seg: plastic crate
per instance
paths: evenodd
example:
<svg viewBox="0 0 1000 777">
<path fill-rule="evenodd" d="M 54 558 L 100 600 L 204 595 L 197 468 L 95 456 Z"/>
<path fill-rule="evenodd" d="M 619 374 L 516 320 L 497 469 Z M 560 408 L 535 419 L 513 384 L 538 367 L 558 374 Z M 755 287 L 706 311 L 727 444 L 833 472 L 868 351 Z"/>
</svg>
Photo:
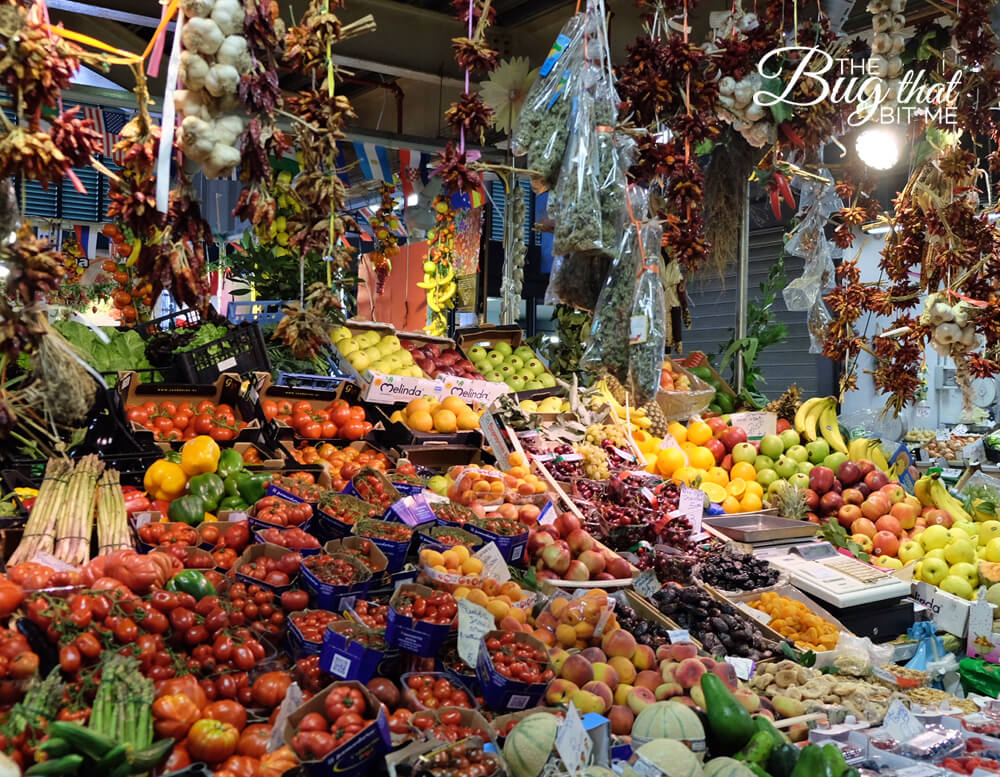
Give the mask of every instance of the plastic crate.
<svg viewBox="0 0 1000 777">
<path fill-rule="evenodd" d="M 278 323 L 284 316 L 283 307 L 289 301 L 279 300 L 258 300 L 254 301 L 229 301 L 227 308 L 227 317 L 232 323 L 237 324 L 245 322 L 255 322 L 262 325 Z"/>
<path fill-rule="evenodd" d="M 199 311 L 192 309 L 185 309 L 150 321 L 137 324 L 135 328 L 145 340 L 160 332 L 180 328 L 196 326 L 203 323 L 204 319 Z"/>
<path fill-rule="evenodd" d="M 252 372 L 270 372 L 271 368 L 263 335 L 258 324 L 249 322 L 237 325 L 221 338 L 188 351 L 176 353 L 176 361 L 185 381 L 194 384 L 214 383 L 222 373 L 244 374 Z"/>
<path fill-rule="evenodd" d="M 303 374 L 280 372 L 278 378 L 276 385 L 283 386 L 301 388 L 309 388 L 331 390 L 335 390 L 346 378 L 340 376 Z"/>
</svg>

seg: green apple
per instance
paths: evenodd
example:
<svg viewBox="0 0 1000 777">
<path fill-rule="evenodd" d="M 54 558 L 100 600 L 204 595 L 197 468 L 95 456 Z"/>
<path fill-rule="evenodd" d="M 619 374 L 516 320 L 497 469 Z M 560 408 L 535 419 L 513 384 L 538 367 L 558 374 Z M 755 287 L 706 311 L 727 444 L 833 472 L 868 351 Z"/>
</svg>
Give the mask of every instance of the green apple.
<svg viewBox="0 0 1000 777">
<path fill-rule="evenodd" d="M 449 486 L 448 478 L 438 475 L 430 478 L 428 482 L 428 488 L 441 496 L 445 496 Z"/>
<path fill-rule="evenodd" d="M 390 352 L 401 349 L 401 345 L 399 339 L 394 335 L 386 335 L 381 338 L 380 342 L 380 346 L 388 347 Z"/>
<path fill-rule="evenodd" d="M 402 351 L 397 351 L 390 354 L 384 358 L 393 369 L 399 369 L 410 365 L 405 364 L 401 354 L 408 352 Z"/>
<path fill-rule="evenodd" d="M 924 559 L 934 558 L 945 562 L 944 552 L 944 548 L 935 548 L 930 550 L 925 550 Z"/>
<path fill-rule="evenodd" d="M 497 366 L 497 372 L 499 372 L 505 381 L 516 375 L 516 372 L 512 366 L 508 364 L 504 363 Z"/>
<path fill-rule="evenodd" d="M 774 460 L 770 457 L 766 455 L 757 455 L 753 462 L 755 468 L 758 472 L 764 469 L 774 469 Z"/>
<path fill-rule="evenodd" d="M 760 442 L 759 449 L 762 454 L 773 460 L 777 459 L 784 451 L 785 447 L 782 440 L 778 435 L 769 434 L 763 436 Z"/>
<path fill-rule="evenodd" d="M 897 555 L 900 560 L 905 564 L 922 558 L 924 554 L 920 543 L 914 540 L 905 540 L 900 545 Z"/>
<path fill-rule="evenodd" d="M 807 450 L 810 462 L 816 465 L 820 465 L 823 461 L 830 453 L 830 449 L 828 443 L 822 439 L 818 439 L 809 443 L 805 446 Z"/>
<path fill-rule="evenodd" d="M 507 379 L 507 383 L 513 391 L 518 392 L 524 390 L 526 381 L 519 375 L 515 374 Z"/>
<path fill-rule="evenodd" d="M 481 346 L 474 346 L 469 349 L 468 354 L 469 360 L 477 365 L 483 362 L 487 357 L 487 350 Z"/>
<path fill-rule="evenodd" d="M 493 344 L 493 349 L 501 353 L 505 357 L 512 355 L 513 351 L 512 346 L 507 342 L 501 341 Z"/>
<path fill-rule="evenodd" d="M 903 567 L 903 562 L 897 558 L 886 555 L 882 555 L 874 559 L 874 563 L 878 566 L 885 568 L 900 569 Z"/>
<path fill-rule="evenodd" d="M 922 562 L 920 579 L 933 585 L 938 585 L 948 576 L 949 570 L 948 564 L 944 560 L 935 558 L 925 558 Z M 961 578 L 955 578 L 966 585 L 968 584 Z"/>
<path fill-rule="evenodd" d="M 834 452 L 825 457 L 823 462 L 823 466 L 829 467 L 834 473 L 838 473 L 840 465 L 848 460 L 847 454 L 840 452 Z"/>
<path fill-rule="evenodd" d="M 487 353 L 487 360 L 493 365 L 495 369 L 505 362 L 505 354 L 495 348 Z"/>
<path fill-rule="evenodd" d="M 387 358 L 381 358 L 371 363 L 369 369 L 377 372 L 388 373 L 392 371 L 392 365 Z"/>
<path fill-rule="evenodd" d="M 786 451 L 792 447 L 800 444 L 800 438 L 797 432 L 793 429 L 787 429 L 779 434 Z"/>
<path fill-rule="evenodd" d="M 376 346 L 379 350 L 383 357 L 387 357 L 392 354 L 400 350 L 398 343 L 398 340 L 394 343 L 384 339 Z M 395 340 L 394 336 L 392 339 Z"/>
<path fill-rule="evenodd" d="M 988 588 L 986 594 L 986 600 L 991 604 L 996 605 L 1000 605 L 1000 583 L 995 583 Z"/>
<path fill-rule="evenodd" d="M 766 488 L 779 479 L 778 473 L 773 469 L 765 468 L 757 471 L 756 476 L 757 483 Z"/>
<path fill-rule="evenodd" d="M 543 388 L 551 388 L 555 387 L 556 383 L 554 376 L 547 372 L 543 372 L 537 376 L 537 380 L 541 383 Z"/>
<path fill-rule="evenodd" d="M 809 460 L 808 452 L 805 447 L 800 444 L 790 446 L 785 452 L 785 455 L 797 462 L 805 462 Z"/>
<path fill-rule="evenodd" d="M 401 349 L 396 355 L 397 355 L 400 361 L 401 366 L 410 366 L 414 364 L 413 358 L 411 353 L 405 349 Z"/>
<path fill-rule="evenodd" d="M 535 355 L 530 346 L 522 345 L 514 349 L 513 353 L 523 361 L 526 362 L 535 357 Z"/>
<path fill-rule="evenodd" d="M 774 468 L 779 477 L 787 479 L 798 471 L 797 466 L 798 462 L 783 453 L 775 463 Z M 758 482 L 759 480 L 759 472 L 758 474 Z"/>
<path fill-rule="evenodd" d="M 731 453 L 734 463 L 743 462 L 753 463 L 757 456 L 756 448 L 751 443 L 739 443 L 733 447 Z"/>
<path fill-rule="evenodd" d="M 952 574 L 948 574 L 938 583 L 938 587 L 942 590 L 964 599 L 970 600 L 975 596 L 973 587 L 965 577 Z"/>
<path fill-rule="evenodd" d="M 919 540 L 925 551 L 943 549 L 947 546 L 949 539 L 948 531 L 943 525 L 935 524 L 926 528 L 919 536 Z M 998 550 L 1000 550 L 1000 542 L 998 542 Z"/>
<path fill-rule="evenodd" d="M 986 547 L 986 560 L 992 563 L 996 563 L 1000 562 L 1000 537 L 988 540 Z M 929 530 L 930 526 L 925 532 Z"/>
<path fill-rule="evenodd" d="M 487 381 L 496 383 L 503 382 L 503 376 L 499 372 L 494 369 L 484 372 L 484 377 Z"/>
<path fill-rule="evenodd" d="M 797 466 L 798 472 L 809 476 L 814 466 L 809 460 L 804 462 L 799 462 Z"/>
<path fill-rule="evenodd" d="M 364 348 L 364 353 L 368 358 L 370 362 L 374 362 L 380 360 L 383 356 L 381 350 L 376 346 L 369 346 Z"/>
<path fill-rule="evenodd" d="M 369 348 L 375 345 L 380 341 L 380 337 L 378 333 L 374 331 L 369 330 L 359 333 L 356 337 L 357 340 L 362 343 L 362 348 Z"/>
<path fill-rule="evenodd" d="M 967 539 L 958 539 L 951 542 L 944 548 L 945 554 L 945 560 L 951 565 L 956 566 L 961 563 L 971 563 L 975 561 L 976 557 L 975 547 L 971 541 Z"/>
<path fill-rule="evenodd" d="M 504 361 L 508 364 L 516 370 L 514 371 L 520 371 L 524 366 L 524 362 L 521 358 L 516 355 L 511 355 Z"/>
<path fill-rule="evenodd" d="M 516 374 L 526 382 L 530 380 L 534 380 L 535 376 L 533 372 L 528 369 L 523 368 L 518 370 Z"/>
<path fill-rule="evenodd" d="M 986 546 L 990 540 L 1000 537 L 1000 521 L 994 520 L 988 520 L 979 524 L 978 541 L 981 546 Z"/>
<path fill-rule="evenodd" d="M 769 501 L 776 497 L 791 486 L 787 480 L 778 478 L 767 487 L 766 492 Z"/>
<path fill-rule="evenodd" d="M 370 365 L 371 361 L 363 351 L 357 350 L 347 357 L 349 364 L 360 373 L 363 373 Z"/>
<path fill-rule="evenodd" d="M 544 384 L 540 381 L 533 378 L 525 381 L 525 390 L 533 390 L 538 389 L 545 388 Z"/>
<path fill-rule="evenodd" d="M 972 588 L 978 587 L 979 583 L 979 573 L 976 564 L 963 561 L 950 566 L 949 574 L 961 577 L 967 581 Z"/>
<path fill-rule="evenodd" d="M 360 350 L 360 345 L 355 339 L 345 339 L 337 343 L 337 347 L 341 354 L 346 357 Z"/>
<path fill-rule="evenodd" d="M 525 360 L 525 368 L 531 371 L 536 376 L 545 372 L 545 365 L 538 359 L 532 356 L 532 358 Z"/>
<path fill-rule="evenodd" d="M 788 480 L 789 485 L 800 490 L 804 490 L 809 488 L 809 484 L 810 482 L 808 474 L 799 472 L 791 476 Z"/>
</svg>

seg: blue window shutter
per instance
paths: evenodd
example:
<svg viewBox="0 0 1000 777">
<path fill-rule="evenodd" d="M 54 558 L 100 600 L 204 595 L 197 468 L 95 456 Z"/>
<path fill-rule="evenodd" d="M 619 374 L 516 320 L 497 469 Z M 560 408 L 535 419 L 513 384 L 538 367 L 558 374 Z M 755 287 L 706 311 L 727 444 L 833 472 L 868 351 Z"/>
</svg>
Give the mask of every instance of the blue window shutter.
<svg viewBox="0 0 1000 777">
<path fill-rule="evenodd" d="M 100 176 L 93 167 L 72 168 L 86 190 L 85 194 L 78 192 L 71 181 L 67 178 L 62 181 L 62 201 L 61 218 L 72 221 L 96 222 L 100 220 L 98 212 L 98 189 L 101 184 Z"/>
<path fill-rule="evenodd" d="M 110 221 L 107 216 L 107 210 L 110 203 L 110 179 L 103 175 L 100 175 L 101 189 L 101 200 L 103 212 L 99 213 L 99 221 L 105 222 Z M 111 172 L 118 173 L 122 168 L 108 158 L 103 157 L 102 162 Z"/>
<path fill-rule="evenodd" d="M 503 242 L 503 228 L 505 213 L 505 205 L 506 201 L 504 187 L 502 182 L 498 180 L 494 180 L 490 182 L 490 192 L 493 202 L 494 210 L 489 239 L 495 242 Z"/>
<path fill-rule="evenodd" d="M 58 218 L 58 204 L 59 184 L 50 183 L 46 191 L 36 180 L 28 180 L 24 182 L 25 192 L 25 215 L 46 218 Z M 20 190 L 17 193 L 20 200 Z"/>
</svg>

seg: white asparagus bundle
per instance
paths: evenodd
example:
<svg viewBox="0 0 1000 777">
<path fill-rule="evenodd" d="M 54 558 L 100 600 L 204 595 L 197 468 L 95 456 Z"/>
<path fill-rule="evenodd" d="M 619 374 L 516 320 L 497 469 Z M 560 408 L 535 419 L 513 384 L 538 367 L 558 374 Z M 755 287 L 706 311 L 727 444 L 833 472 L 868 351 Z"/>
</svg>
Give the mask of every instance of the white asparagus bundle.
<svg viewBox="0 0 1000 777">
<path fill-rule="evenodd" d="M 91 454 L 80 459 L 69 482 L 66 508 L 58 518 L 56 529 L 57 538 L 53 556 L 69 564 L 81 565 L 87 562 L 90 556 L 90 541 L 93 525 L 97 480 L 105 466 L 96 454 Z"/>
<path fill-rule="evenodd" d="M 127 517 L 127 513 L 118 471 L 113 468 L 104 471 L 98 486 L 97 519 L 98 545 L 98 555 L 104 555 L 118 549 L 133 547 Z"/>
<path fill-rule="evenodd" d="M 8 566 L 33 560 L 38 553 L 43 552 L 52 553 L 58 517 L 64 512 L 69 478 L 73 471 L 73 464 L 65 459 L 50 459 L 46 467 L 44 478 L 24 529 L 23 536 L 8 562 Z"/>
</svg>

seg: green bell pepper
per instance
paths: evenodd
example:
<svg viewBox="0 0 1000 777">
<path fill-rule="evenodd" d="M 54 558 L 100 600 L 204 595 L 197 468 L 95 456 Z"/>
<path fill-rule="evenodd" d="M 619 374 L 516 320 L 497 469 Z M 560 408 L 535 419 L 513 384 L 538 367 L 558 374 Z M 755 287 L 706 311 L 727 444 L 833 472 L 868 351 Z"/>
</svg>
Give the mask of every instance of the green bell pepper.
<svg viewBox="0 0 1000 777">
<path fill-rule="evenodd" d="M 242 498 L 238 496 L 227 496 L 223 498 L 219 504 L 219 512 L 226 511 L 243 511 L 247 510 L 249 506 Z"/>
<path fill-rule="evenodd" d="M 239 497 L 238 483 L 241 478 L 247 474 L 243 471 L 230 474 L 224 480 L 224 491 L 226 497 Z"/>
<path fill-rule="evenodd" d="M 247 473 L 243 473 L 242 476 L 237 475 L 237 487 L 239 496 L 248 504 L 254 504 L 266 495 L 266 487 L 270 479 L 269 475 L 260 476 Z"/>
<path fill-rule="evenodd" d="M 215 513 L 221 500 L 225 495 L 224 481 L 215 473 L 202 473 L 191 478 L 188 483 L 188 493 L 202 498 L 206 511 Z"/>
<path fill-rule="evenodd" d="M 172 521 L 185 523 L 191 525 L 197 525 L 203 522 L 206 510 L 204 500 L 198 495 L 190 494 L 173 500 L 170 504 L 168 510 L 168 518 Z"/>
<path fill-rule="evenodd" d="M 199 570 L 188 569 L 178 573 L 167 582 L 166 589 L 170 591 L 188 593 L 198 601 L 207 596 L 213 596 L 218 593 L 215 587 Z"/>
<path fill-rule="evenodd" d="M 216 472 L 219 477 L 224 480 L 229 476 L 244 469 L 242 456 L 233 448 L 230 448 L 222 450 Z"/>
<path fill-rule="evenodd" d="M 173 463 L 180 464 L 181 460 L 181 455 L 180 451 L 170 450 L 164 453 L 162 458 Z"/>
</svg>

